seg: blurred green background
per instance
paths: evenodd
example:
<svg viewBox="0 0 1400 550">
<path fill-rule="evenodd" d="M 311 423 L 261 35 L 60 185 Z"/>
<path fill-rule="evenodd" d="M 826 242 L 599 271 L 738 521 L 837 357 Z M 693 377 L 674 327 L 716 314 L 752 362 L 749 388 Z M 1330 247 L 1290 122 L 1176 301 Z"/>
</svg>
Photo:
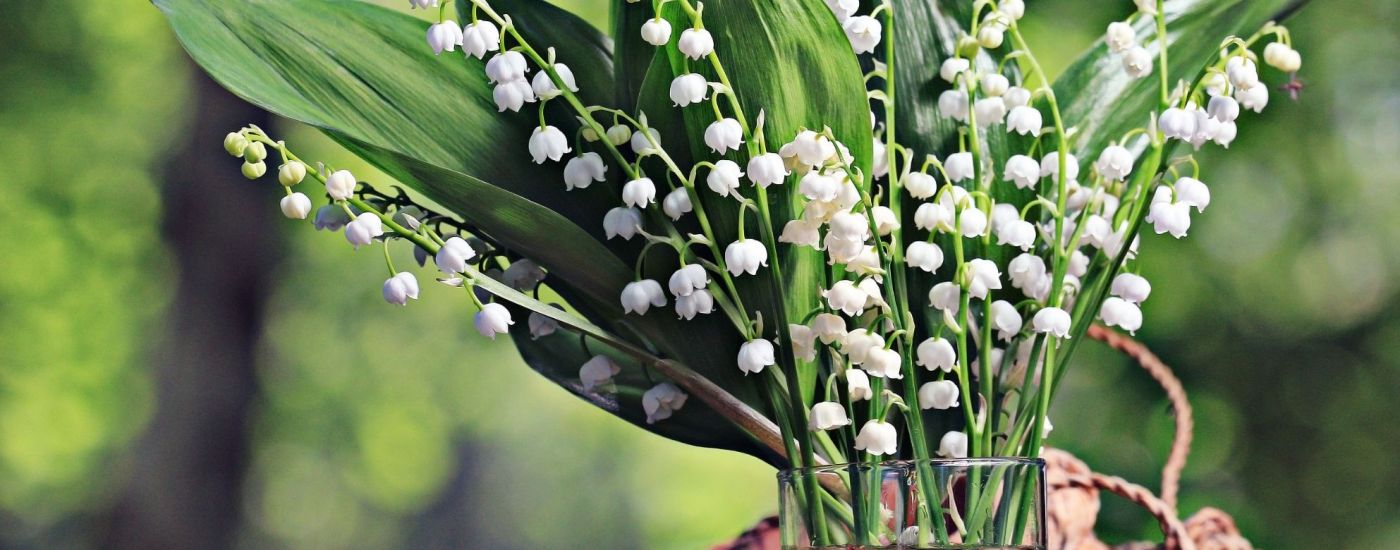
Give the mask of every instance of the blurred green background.
<svg viewBox="0 0 1400 550">
<path fill-rule="evenodd" d="M 313 157 L 351 166 L 354 161 L 312 130 L 266 117 L 219 92 L 192 67 L 155 9 L 144 2 L 0 1 L 0 167 L 7 207 L 0 230 L 0 546 L 26 548 L 221 546 L 320 548 L 462 547 L 701 548 L 725 540 L 776 509 L 770 469 L 744 456 L 682 446 L 636 430 L 566 394 L 526 368 L 506 341 L 489 344 L 474 335 L 462 297 L 425 283 L 423 300 L 403 309 L 383 305 L 378 251 L 353 252 L 340 238 L 276 216 L 276 186 L 246 184 L 219 145 L 223 134 L 247 122 L 263 122 Z M 1264 116 L 1246 116 L 1233 149 L 1202 155 L 1215 200 L 1186 241 L 1146 237 L 1145 271 L 1155 286 L 1142 336 L 1185 380 L 1197 411 L 1196 445 L 1183 487 L 1183 512 L 1210 504 L 1232 512 L 1255 544 L 1267 548 L 1400 548 L 1400 431 L 1395 397 L 1400 379 L 1400 92 L 1400 1 L 1337 0 L 1309 5 L 1289 25 L 1305 60 L 1303 100 L 1291 103 L 1278 91 Z M 1055 410 L 1054 444 L 1074 452 L 1096 469 L 1154 486 L 1172 432 L 1165 399 L 1145 374 L 1098 346 L 1086 346 Z M 1061 69 L 1130 3 L 1032 1 L 1025 25 L 1046 68 Z M 1109 542 L 1150 537 L 1156 529 L 1141 511 L 1106 496 L 1099 534 Z M 604 0 L 571 0 L 565 6 L 606 27 Z"/>
</svg>

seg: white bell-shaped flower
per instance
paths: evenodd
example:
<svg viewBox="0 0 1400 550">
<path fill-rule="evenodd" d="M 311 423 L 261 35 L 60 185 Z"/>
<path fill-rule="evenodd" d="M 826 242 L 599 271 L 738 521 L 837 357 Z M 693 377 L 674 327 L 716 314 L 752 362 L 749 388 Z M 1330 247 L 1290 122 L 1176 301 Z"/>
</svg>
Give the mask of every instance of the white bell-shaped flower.
<svg viewBox="0 0 1400 550">
<path fill-rule="evenodd" d="M 755 275 L 760 267 L 767 266 L 768 258 L 768 251 L 762 242 L 752 239 L 744 239 L 732 243 L 727 246 L 724 255 L 726 266 L 731 275 L 736 277 L 743 273 Z"/>
<path fill-rule="evenodd" d="M 1117 145 L 1110 145 L 1103 150 L 1095 164 L 1095 168 L 1103 178 L 1113 181 L 1124 181 L 1131 172 L 1134 161 L 1133 154 L 1123 146 Z"/>
<path fill-rule="evenodd" d="M 498 84 L 508 82 L 523 81 L 528 67 L 528 63 L 524 55 L 516 51 L 504 51 L 493 56 L 485 65 L 485 69 L 489 82 Z"/>
<path fill-rule="evenodd" d="M 930 371 L 941 370 L 945 372 L 952 372 L 956 363 L 956 352 L 950 340 L 938 337 L 933 337 L 924 340 L 916 347 L 916 364 Z"/>
<path fill-rule="evenodd" d="M 280 201 L 280 209 L 284 216 L 290 219 L 306 219 L 310 213 L 312 206 L 310 199 L 303 193 L 297 192 L 284 196 Z"/>
<path fill-rule="evenodd" d="M 798 161 L 807 166 L 815 167 L 824 164 L 826 160 L 836 153 L 835 147 L 827 137 L 811 130 L 803 130 L 797 134 L 791 143 Z"/>
<path fill-rule="evenodd" d="M 1268 86 L 1262 83 L 1258 83 L 1250 87 L 1243 87 L 1235 89 L 1234 97 L 1242 108 L 1251 110 L 1257 113 L 1261 112 L 1267 106 L 1269 99 L 1269 95 Z"/>
<path fill-rule="evenodd" d="M 527 319 L 527 324 L 532 340 L 536 340 L 540 338 L 554 334 L 560 327 L 559 323 L 554 319 L 538 312 L 532 312 Z"/>
<path fill-rule="evenodd" d="M 456 22 L 451 20 L 446 20 L 429 26 L 426 33 L 426 41 L 437 55 L 444 51 L 453 52 L 457 46 L 462 45 L 463 35 L 462 28 L 458 26 Z"/>
<path fill-rule="evenodd" d="M 1071 327 L 1071 318 L 1069 313 L 1059 307 L 1047 307 L 1037 311 L 1032 320 L 1032 329 L 1038 333 L 1044 333 L 1059 338 L 1068 338 Z"/>
<path fill-rule="evenodd" d="M 856 401 L 867 400 L 871 398 L 873 393 L 869 383 L 869 377 L 863 370 L 851 368 L 853 369 L 846 369 L 844 373 L 847 383 L 847 391 L 851 401 Z"/>
<path fill-rule="evenodd" d="M 997 10 L 1011 20 L 1019 20 L 1024 16 L 1025 10 L 1025 5 L 1023 0 L 1003 0 L 998 3 Z"/>
<path fill-rule="evenodd" d="M 649 178 L 645 177 L 641 177 L 625 183 L 622 190 L 622 199 L 623 203 L 630 207 L 639 208 L 645 208 L 655 201 L 657 191 L 654 182 Z"/>
<path fill-rule="evenodd" d="M 1011 86 L 1002 96 L 1007 108 L 1012 109 L 1023 106 L 1028 106 L 1032 97 L 1032 93 L 1026 88 L 1019 86 Z"/>
<path fill-rule="evenodd" d="M 640 157 L 657 153 L 660 146 L 660 139 L 658 131 L 653 128 L 648 128 L 644 134 L 640 129 L 633 133 L 630 140 L 630 148 Z"/>
<path fill-rule="evenodd" d="M 709 189 L 721 196 L 732 196 L 738 197 L 738 190 L 741 184 L 741 178 L 745 175 L 739 165 L 733 161 L 726 159 L 715 162 L 705 180 Z"/>
<path fill-rule="evenodd" d="M 881 378 L 902 379 L 901 366 L 902 358 L 897 351 L 879 346 L 869 349 L 861 367 L 872 376 Z"/>
<path fill-rule="evenodd" d="M 374 213 L 366 212 L 359 215 L 345 226 L 344 233 L 346 238 L 355 248 L 372 243 L 373 239 L 384 234 L 382 220 Z"/>
<path fill-rule="evenodd" d="M 836 212 L 828 222 L 829 234 L 837 238 L 850 241 L 863 241 L 870 236 L 869 222 L 864 214 L 853 212 Z"/>
<path fill-rule="evenodd" d="M 404 306 L 409 299 L 419 299 L 419 286 L 416 278 L 411 272 L 400 272 L 385 281 L 382 288 L 383 297 L 389 304 Z"/>
<path fill-rule="evenodd" d="M 647 416 L 648 425 L 671 417 L 674 412 L 683 408 L 688 396 L 671 383 L 660 383 L 644 393 L 642 399 L 643 409 Z"/>
<path fill-rule="evenodd" d="M 1059 154 L 1057 150 L 1046 155 L 1041 159 L 1040 169 L 1042 177 L 1050 177 L 1058 181 L 1059 163 Z M 1075 155 L 1067 153 L 1065 161 L 1066 166 L 1065 175 L 1066 181 L 1076 181 L 1079 174 L 1079 162 Z"/>
<path fill-rule="evenodd" d="M 710 124 L 704 132 L 704 142 L 715 154 L 722 154 L 729 150 L 738 150 L 742 141 L 742 127 L 736 119 L 730 118 L 725 118 Z"/>
<path fill-rule="evenodd" d="M 940 456 L 951 459 L 962 459 L 967 457 L 968 439 L 966 434 L 960 431 L 949 431 L 942 436 L 937 453 Z"/>
<path fill-rule="evenodd" d="M 835 402 L 828 401 L 818 403 L 813 405 L 809 416 L 809 430 L 814 432 L 834 429 L 850 425 L 851 423 L 842 404 Z"/>
<path fill-rule="evenodd" d="M 1176 107 L 1171 107 L 1162 112 L 1158 120 L 1158 125 L 1164 136 L 1170 139 L 1176 139 L 1188 141 L 1193 137 L 1197 130 L 1196 119 L 1192 112 Z"/>
<path fill-rule="evenodd" d="M 714 41 L 710 32 L 702 28 L 692 28 L 682 31 L 677 44 L 679 51 L 692 60 L 698 60 L 707 56 L 714 51 Z"/>
<path fill-rule="evenodd" d="M 1187 233 L 1191 224 L 1190 213 L 1190 205 L 1183 202 L 1171 201 L 1171 190 L 1161 186 L 1156 194 L 1144 220 L 1153 224 L 1154 231 L 1158 234 L 1168 233 L 1177 238 L 1183 238 Z"/>
<path fill-rule="evenodd" d="M 509 265 L 500 278 L 503 283 L 516 290 L 524 292 L 532 290 L 546 278 L 547 274 L 540 266 L 530 259 L 519 259 Z"/>
<path fill-rule="evenodd" d="M 708 83 L 703 76 L 693 73 L 688 73 L 676 77 L 670 85 L 669 96 L 674 105 L 678 107 L 685 107 L 692 104 L 703 102 L 707 95 L 709 88 Z"/>
<path fill-rule="evenodd" d="M 561 159 L 564 154 L 571 151 L 567 139 L 559 129 L 551 125 L 536 127 L 532 133 L 529 142 L 529 150 L 535 163 L 541 164 L 547 159 L 557 161 Z"/>
<path fill-rule="evenodd" d="M 1302 60 L 1300 54 L 1296 50 L 1289 46 L 1280 42 L 1272 42 L 1265 47 L 1263 54 L 1265 63 L 1285 73 L 1293 73 L 1298 71 L 1301 67 Z"/>
<path fill-rule="evenodd" d="M 916 267 L 929 273 L 935 273 L 942 265 L 945 259 L 941 248 L 931 243 L 923 241 L 916 241 L 909 244 L 905 253 L 905 264 L 911 267 Z"/>
<path fill-rule="evenodd" d="M 1001 47 L 1004 41 L 1005 27 L 997 20 L 993 19 L 984 22 L 977 32 L 977 42 L 981 47 L 989 49 L 995 49 Z"/>
<path fill-rule="evenodd" d="M 509 311 L 503 306 L 495 302 L 484 304 L 479 312 L 475 315 L 474 324 L 477 331 L 483 336 L 494 340 L 497 334 L 505 334 L 509 332 L 509 327 L 514 324 Z"/>
<path fill-rule="evenodd" d="M 820 313 L 813 318 L 812 323 L 812 329 L 815 334 L 824 344 L 829 345 L 843 341 L 847 335 L 845 320 L 838 315 L 830 313 Z"/>
<path fill-rule="evenodd" d="M 591 392 L 612 382 L 613 377 L 621 372 L 620 366 L 610 358 L 603 355 L 595 355 L 581 366 L 579 376 L 583 391 Z"/>
<path fill-rule="evenodd" d="M 998 332 L 998 338 L 1004 341 L 1009 341 L 1019 333 L 1023 326 L 1023 319 L 1014 305 L 1004 300 L 999 300 L 991 303 L 991 324 Z"/>
<path fill-rule="evenodd" d="M 998 73 L 985 73 L 980 79 L 980 86 L 983 93 L 988 96 L 999 97 L 1005 94 L 1010 86 L 1009 80 L 1004 76 Z"/>
<path fill-rule="evenodd" d="M 621 294 L 621 303 L 625 313 L 633 313 L 644 316 L 651 307 L 662 307 L 666 305 L 666 298 L 659 283 L 651 279 L 643 279 L 626 285 Z"/>
<path fill-rule="evenodd" d="M 1195 208 L 1199 212 L 1203 212 L 1205 208 L 1209 205 L 1211 196 L 1208 186 L 1199 180 L 1189 177 L 1182 177 L 1177 179 L 1173 186 L 1175 190 L 1176 198 L 1177 202 L 1184 203 Z"/>
<path fill-rule="evenodd" d="M 1018 106 L 1011 109 L 1006 119 L 1008 132 L 1013 132 L 1024 135 L 1038 136 L 1042 127 L 1043 119 L 1039 110 L 1029 106 Z"/>
<path fill-rule="evenodd" d="M 435 257 L 435 262 L 438 268 L 444 273 L 451 275 L 465 272 L 467 268 L 467 262 L 476 256 L 476 252 L 472 248 L 465 240 L 459 237 L 449 237 L 439 249 Z"/>
<path fill-rule="evenodd" d="M 325 184 L 327 194 L 334 200 L 338 201 L 347 199 L 353 196 L 355 188 L 357 184 L 355 177 L 347 170 L 337 170 L 329 175 L 326 179 Z"/>
<path fill-rule="evenodd" d="M 641 28 L 641 35 L 644 41 L 654 46 L 663 46 L 669 42 L 672 31 L 671 24 L 667 20 L 660 17 L 656 17 L 645 22 Z"/>
<path fill-rule="evenodd" d="M 842 189 L 841 181 L 835 177 L 822 174 L 816 171 L 810 171 L 800 179 L 798 189 L 801 194 L 813 201 L 832 201 L 841 193 Z"/>
<path fill-rule="evenodd" d="M 942 79 L 950 83 L 955 83 L 958 77 L 964 72 L 970 69 L 971 65 L 968 59 L 956 57 L 945 59 L 940 68 L 939 74 Z"/>
<path fill-rule="evenodd" d="M 1002 288 L 999 269 L 994 261 L 979 258 L 968 261 L 966 265 L 968 281 L 968 292 L 970 297 L 978 299 L 985 299 L 991 290 L 996 290 Z"/>
<path fill-rule="evenodd" d="M 678 221 L 682 217 L 693 210 L 693 206 L 688 191 L 682 187 L 678 187 L 666 195 L 661 202 L 663 212 L 674 221 Z"/>
<path fill-rule="evenodd" d="M 1035 226 L 1027 221 L 1018 219 L 1007 222 L 996 231 L 998 245 L 1006 245 L 1022 249 L 1024 251 L 1030 250 L 1033 245 L 1036 234 Z"/>
<path fill-rule="evenodd" d="M 606 238 L 611 239 L 618 236 L 628 241 L 637 234 L 641 229 L 642 220 L 640 211 L 635 208 L 625 207 L 616 207 L 611 209 L 605 214 L 603 223 Z"/>
<path fill-rule="evenodd" d="M 888 236 L 902 227 L 892 209 L 885 206 L 876 206 L 871 211 L 871 215 L 873 216 L 878 234 L 883 237 Z"/>
<path fill-rule="evenodd" d="M 945 281 L 934 285 L 929 292 L 930 307 L 952 314 L 956 313 L 960 310 L 961 291 L 960 287 L 954 283 Z"/>
<path fill-rule="evenodd" d="M 1134 78 L 1141 78 L 1146 76 L 1151 73 L 1153 66 L 1153 60 L 1151 55 L 1146 49 L 1141 46 L 1133 46 L 1122 53 L 1121 62 L 1125 73 Z"/>
<path fill-rule="evenodd" d="M 775 364 L 775 350 L 771 341 L 764 339 L 754 339 L 741 344 L 738 354 L 737 361 L 740 370 L 746 374 L 753 373 L 760 373 L 764 368 Z"/>
<path fill-rule="evenodd" d="M 858 10 L 860 6 L 859 0 L 826 0 L 826 4 L 833 12 L 836 16 L 838 21 L 843 22 L 853 16 Z"/>
<path fill-rule="evenodd" d="M 1260 82 L 1256 63 L 1251 59 L 1242 55 L 1230 57 L 1226 63 L 1225 72 L 1230 84 L 1236 88 L 1249 88 L 1259 84 Z"/>
<path fill-rule="evenodd" d="M 785 166 L 781 156 L 776 153 L 765 153 L 752 158 L 747 165 L 747 175 L 759 188 L 765 188 L 770 185 L 781 184 L 790 173 Z"/>
<path fill-rule="evenodd" d="M 1000 124 L 1003 122 L 1008 110 L 1004 100 L 1000 97 L 978 98 L 974 103 L 974 111 L 978 127 L 983 128 L 993 125 Z"/>
<path fill-rule="evenodd" d="M 957 384 L 948 380 L 940 380 L 926 383 L 917 391 L 920 409 L 929 409 L 946 410 L 957 406 L 960 395 Z"/>
<path fill-rule="evenodd" d="M 1143 320 L 1142 312 L 1138 305 L 1118 297 L 1110 297 L 1105 299 L 1100 309 L 1099 318 L 1108 326 L 1116 326 L 1131 333 L 1135 332 L 1141 328 Z"/>
<path fill-rule="evenodd" d="M 862 426 L 855 440 L 854 447 L 858 450 L 863 450 L 875 456 L 893 455 L 897 453 L 898 434 L 895 427 L 891 424 L 877 420 L 871 420 Z"/>
<path fill-rule="evenodd" d="M 800 219 L 787 222 L 779 238 L 779 242 L 802 246 L 819 247 L 821 238 L 819 230 L 820 223 Z"/>
<path fill-rule="evenodd" d="M 474 23 L 466 25 L 462 30 L 462 39 L 461 43 L 464 53 L 482 60 L 487 52 L 493 52 L 499 50 L 500 38 L 499 30 L 491 21 L 479 20 Z"/>
<path fill-rule="evenodd" d="M 935 178 L 928 174 L 920 172 L 910 172 L 904 176 L 901 182 L 904 187 L 911 197 L 918 199 L 926 199 L 935 195 L 937 184 Z"/>
<path fill-rule="evenodd" d="M 498 112 L 512 111 L 517 112 L 527 103 L 532 103 L 536 101 L 532 86 L 522 79 L 498 84 L 493 90 L 493 98 L 498 108 Z"/>
<path fill-rule="evenodd" d="M 697 315 L 709 314 L 713 311 L 714 305 L 714 299 L 711 293 L 705 289 L 698 289 L 689 295 L 677 297 L 675 307 L 676 312 L 679 318 L 686 320 L 691 320 Z"/>
<path fill-rule="evenodd" d="M 859 53 L 872 53 L 880 42 L 882 29 L 880 22 L 875 17 L 865 16 L 854 16 L 845 20 L 842 27 L 855 52 Z"/>
<path fill-rule="evenodd" d="M 679 296 L 688 296 L 696 290 L 707 288 L 709 282 L 709 277 L 703 266 L 699 264 L 686 264 L 677 269 L 669 279 L 668 286 L 672 294 Z"/>
<path fill-rule="evenodd" d="M 960 152 L 949 155 L 944 163 L 944 168 L 949 179 L 953 182 L 960 182 L 974 177 L 974 168 L 973 157 L 970 152 Z"/>
<path fill-rule="evenodd" d="M 1220 146 L 1228 149 L 1230 144 L 1235 138 L 1237 134 L 1237 126 L 1235 122 L 1229 122 L 1221 124 L 1216 134 L 1211 140 Z"/>
<path fill-rule="evenodd" d="M 312 224 L 316 230 L 333 231 L 339 231 L 351 219 L 339 205 L 331 204 L 318 208 Z"/>
<path fill-rule="evenodd" d="M 938 110 L 941 116 L 953 119 L 960 122 L 966 123 L 968 115 L 968 103 L 969 99 L 965 91 L 957 89 L 950 89 L 941 93 L 938 99 Z"/>
<path fill-rule="evenodd" d="M 859 365 L 865 362 L 872 350 L 883 347 L 884 341 L 879 334 L 873 333 L 863 328 L 858 328 L 848 332 L 842 342 L 841 350 L 852 364 Z"/>
<path fill-rule="evenodd" d="M 963 237 L 968 238 L 978 237 L 983 235 L 987 232 L 988 219 L 987 214 L 978 208 L 967 208 L 958 213 L 958 222 L 959 232 Z"/>
<path fill-rule="evenodd" d="M 1125 22 L 1118 21 L 1109 24 L 1105 36 L 1105 42 L 1112 53 L 1121 53 L 1136 45 L 1136 34 L 1132 26 Z"/>
<path fill-rule="evenodd" d="M 1008 275 L 1014 287 L 1020 289 L 1028 296 L 1037 300 L 1043 300 L 1048 293 L 1049 288 L 1052 283 L 1048 275 L 1044 260 L 1033 254 L 1025 253 L 1014 258 L 1008 265 Z"/>
<path fill-rule="evenodd" d="M 532 80 L 532 89 L 535 95 L 542 99 L 551 99 L 561 94 L 548 72 L 543 70 L 535 74 Z M 570 68 L 562 63 L 555 63 L 554 68 L 560 80 L 569 91 L 574 92 L 578 91 L 574 76 Z"/>
<path fill-rule="evenodd" d="M 864 311 L 868 296 L 852 282 L 848 280 L 840 280 L 833 284 L 831 288 L 822 294 L 831 309 L 843 311 L 847 316 L 853 317 Z"/>
<path fill-rule="evenodd" d="M 888 175 L 889 169 L 889 155 L 885 145 L 878 138 L 872 139 L 872 163 L 871 174 L 874 179 L 880 179 Z"/>
<path fill-rule="evenodd" d="M 810 327 L 806 325 L 789 323 L 788 327 L 789 333 L 789 337 L 794 355 L 797 359 L 805 361 L 814 361 L 816 358 L 816 349 L 815 344 L 817 337 L 816 332 Z"/>
<path fill-rule="evenodd" d="M 1223 96 L 1213 96 L 1208 103 L 1207 110 L 1209 116 L 1223 123 L 1236 121 L 1240 113 L 1240 107 L 1238 102 L 1233 97 Z"/>
<path fill-rule="evenodd" d="M 920 229 L 931 231 L 946 231 L 948 226 L 952 223 L 954 214 L 940 204 L 934 203 L 923 203 L 915 210 L 915 225 Z"/>
<path fill-rule="evenodd" d="M 562 174 L 566 184 L 566 190 L 583 189 L 589 187 L 592 183 L 605 181 L 607 167 L 599 154 L 594 152 L 585 152 L 567 161 Z"/>
<path fill-rule="evenodd" d="M 1113 279 L 1110 289 L 1111 294 L 1132 303 L 1140 303 L 1146 300 L 1151 292 L 1151 285 L 1148 280 L 1139 275 L 1131 273 L 1121 273 Z"/>
<path fill-rule="evenodd" d="M 1033 159 L 1024 155 L 1014 155 L 1007 160 L 1003 176 L 1004 180 L 1013 182 L 1017 188 L 1022 189 L 1031 188 L 1037 184 L 1041 176 L 1041 166 Z"/>
</svg>

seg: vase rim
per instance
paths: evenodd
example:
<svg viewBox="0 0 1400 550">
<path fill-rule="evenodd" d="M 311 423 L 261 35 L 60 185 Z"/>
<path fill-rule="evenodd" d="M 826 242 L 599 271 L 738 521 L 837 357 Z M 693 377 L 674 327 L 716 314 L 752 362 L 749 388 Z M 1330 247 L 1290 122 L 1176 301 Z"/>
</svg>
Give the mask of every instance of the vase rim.
<svg viewBox="0 0 1400 550">
<path fill-rule="evenodd" d="M 858 462 L 851 462 L 808 467 L 783 469 L 778 471 L 778 476 L 785 479 L 797 474 L 807 474 L 846 471 L 852 468 L 867 470 L 875 468 L 896 468 L 923 465 L 946 468 L 953 467 L 997 466 L 1026 466 L 1043 468 L 1046 464 L 1043 458 L 1017 457 L 976 457 L 953 459 L 944 458 L 887 460 L 876 463 Z"/>
</svg>

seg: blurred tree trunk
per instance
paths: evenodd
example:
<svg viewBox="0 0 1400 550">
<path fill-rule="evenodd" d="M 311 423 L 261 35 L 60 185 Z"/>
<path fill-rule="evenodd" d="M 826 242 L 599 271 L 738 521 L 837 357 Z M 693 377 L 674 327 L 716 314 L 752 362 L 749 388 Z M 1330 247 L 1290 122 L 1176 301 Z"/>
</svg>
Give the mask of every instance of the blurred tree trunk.
<svg viewBox="0 0 1400 550">
<path fill-rule="evenodd" d="M 243 480 L 250 463 L 249 409 L 258 388 L 253 365 L 272 273 L 282 248 L 270 227 L 278 210 L 275 196 L 266 185 L 255 185 L 240 176 L 239 164 L 222 150 L 223 135 L 248 123 L 268 125 L 269 115 L 228 93 L 197 69 L 189 71 L 194 77 L 194 116 L 184 143 L 173 152 L 165 171 L 163 232 L 179 274 L 162 343 L 153 355 L 157 407 L 147 431 L 134 448 L 130 481 L 108 515 L 105 548 L 227 548 L 233 546 L 241 523 Z"/>
</svg>

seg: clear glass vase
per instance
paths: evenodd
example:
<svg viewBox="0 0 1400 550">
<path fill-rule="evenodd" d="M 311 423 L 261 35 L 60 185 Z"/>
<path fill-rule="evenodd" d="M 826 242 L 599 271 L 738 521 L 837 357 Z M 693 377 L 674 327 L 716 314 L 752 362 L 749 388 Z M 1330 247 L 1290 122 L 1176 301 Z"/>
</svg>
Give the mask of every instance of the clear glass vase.
<svg viewBox="0 0 1400 550">
<path fill-rule="evenodd" d="M 977 458 L 969 459 L 854 463 L 780 471 L 779 480 L 781 541 L 784 550 L 833 549 L 1045 549 L 1045 503 L 1044 461 L 1037 459 L 1015 458 Z"/>
</svg>

